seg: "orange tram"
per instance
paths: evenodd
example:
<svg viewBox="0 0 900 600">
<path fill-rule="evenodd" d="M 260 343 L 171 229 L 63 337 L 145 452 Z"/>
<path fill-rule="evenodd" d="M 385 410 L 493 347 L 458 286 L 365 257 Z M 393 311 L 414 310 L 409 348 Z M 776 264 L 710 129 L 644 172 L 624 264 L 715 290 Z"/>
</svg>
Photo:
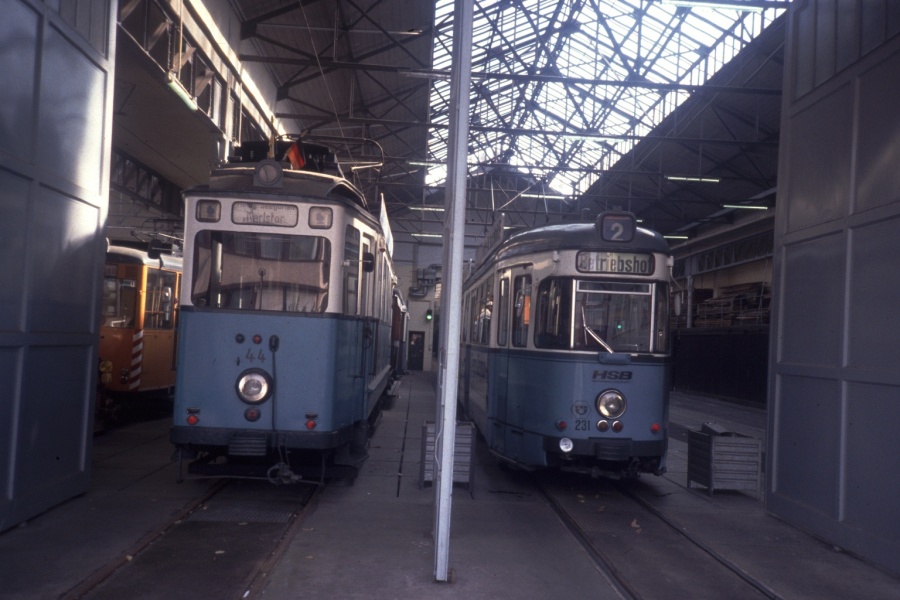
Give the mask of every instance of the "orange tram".
<svg viewBox="0 0 900 600">
<path fill-rule="evenodd" d="M 168 407 L 175 380 L 175 344 L 182 266 L 182 257 L 153 251 L 149 252 L 122 246 L 111 246 L 107 251 L 104 271 L 98 364 L 99 373 L 96 427 L 102 429 L 114 423 L 123 407 L 146 402 L 148 395 L 155 403 L 163 393 Z"/>
</svg>

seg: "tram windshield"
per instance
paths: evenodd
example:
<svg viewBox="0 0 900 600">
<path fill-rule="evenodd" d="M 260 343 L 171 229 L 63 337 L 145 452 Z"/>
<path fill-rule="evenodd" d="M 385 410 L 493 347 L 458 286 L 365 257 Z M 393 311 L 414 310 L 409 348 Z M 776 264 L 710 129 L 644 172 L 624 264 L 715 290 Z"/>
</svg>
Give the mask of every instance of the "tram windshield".
<svg viewBox="0 0 900 600">
<path fill-rule="evenodd" d="M 328 300 L 331 245 L 327 238 L 312 236 L 243 232 L 227 232 L 203 230 L 195 236 L 191 300 L 195 306 L 228 309 L 321 313 L 325 311 Z"/>
<path fill-rule="evenodd" d="M 137 302 L 137 289 L 135 280 L 121 279 L 107 276 L 104 280 L 103 305 L 103 326 L 123 328 L 134 327 Z"/>
<path fill-rule="evenodd" d="M 547 278 L 542 281 L 538 290 L 536 320 L 535 343 L 538 348 L 589 350 L 634 353 L 667 351 L 667 291 L 664 282 L 642 283 L 581 280 L 569 278 Z"/>
</svg>

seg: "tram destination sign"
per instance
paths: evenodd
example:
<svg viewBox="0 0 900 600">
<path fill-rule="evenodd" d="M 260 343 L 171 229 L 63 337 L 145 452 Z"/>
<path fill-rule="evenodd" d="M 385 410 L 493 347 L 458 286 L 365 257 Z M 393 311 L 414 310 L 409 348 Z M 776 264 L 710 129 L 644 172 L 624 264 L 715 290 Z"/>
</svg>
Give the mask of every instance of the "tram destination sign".
<svg viewBox="0 0 900 600">
<path fill-rule="evenodd" d="M 293 205 L 252 202 L 235 202 L 232 207 L 232 222 L 241 225 L 257 225 L 283 227 L 293 227 L 297 225 L 299 216 L 298 207 Z"/>
<path fill-rule="evenodd" d="M 603 252 L 582 251 L 577 254 L 576 261 L 576 266 L 579 272 L 604 273 L 616 273 L 634 275 L 652 275 L 655 267 L 654 259 L 651 254 L 635 253 Z"/>
</svg>

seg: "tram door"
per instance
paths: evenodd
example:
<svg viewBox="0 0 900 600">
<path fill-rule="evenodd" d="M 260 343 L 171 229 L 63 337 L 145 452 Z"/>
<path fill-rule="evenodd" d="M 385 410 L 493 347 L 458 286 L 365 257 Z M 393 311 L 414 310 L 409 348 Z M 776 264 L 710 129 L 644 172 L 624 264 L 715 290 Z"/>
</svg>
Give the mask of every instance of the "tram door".
<svg viewBox="0 0 900 600">
<path fill-rule="evenodd" d="M 497 278 L 496 303 L 496 336 L 497 352 L 493 354 L 493 365 L 491 371 L 493 375 L 489 384 L 492 388 L 488 395 L 489 400 L 488 413 L 495 418 L 490 443 L 492 449 L 505 454 L 505 427 L 501 423 L 505 421 L 508 393 L 509 347 L 510 318 L 512 298 L 510 291 L 510 280 L 509 273 L 505 271 L 500 271 Z M 493 407 L 489 404 L 493 397 Z"/>
<path fill-rule="evenodd" d="M 500 417 L 507 425 L 504 429 L 504 440 L 505 454 L 514 459 L 519 458 L 522 446 L 526 412 L 522 406 L 532 395 L 531 385 L 534 383 L 527 371 L 525 358 L 528 354 L 521 352 L 527 348 L 530 334 L 532 281 L 531 265 L 512 268 L 510 287 L 510 322 L 509 351 L 514 358 L 507 361 L 504 385 L 505 401 Z"/>
<path fill-rule="evenodd" d="M 409 331 L 407 349 L 408 347 L 408 368 L 412 371 L 422 371 L 424 367 L 424 349 L 425 331 Z"/>
</svg>

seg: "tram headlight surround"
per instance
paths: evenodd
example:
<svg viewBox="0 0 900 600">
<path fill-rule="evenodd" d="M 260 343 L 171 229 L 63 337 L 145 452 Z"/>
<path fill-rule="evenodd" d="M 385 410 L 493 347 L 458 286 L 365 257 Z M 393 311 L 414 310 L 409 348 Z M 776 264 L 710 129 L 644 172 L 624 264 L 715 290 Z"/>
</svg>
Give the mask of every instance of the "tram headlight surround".
<svg viewBox="0 0 900 600">
<path fill-rule="evenodd" d="M 623 415 L 627 407 L 627 403 L 624 395 L 616 389 L 609 389 L 600 393 L 596 399 L 596 406 L 599 413 L 605 417 L 611 419 L 616 419 Z"/>
<path fill-rule="evenodd" d="M 250 404 L 260 404 L 270 397 L 274 387 L 273 381 L 267 372 L 258 368 L 253 368 L 244 371 L 240 374 L 236 382 L 236 391 L 239 398 L 244 402 Z"/>
</svg>

